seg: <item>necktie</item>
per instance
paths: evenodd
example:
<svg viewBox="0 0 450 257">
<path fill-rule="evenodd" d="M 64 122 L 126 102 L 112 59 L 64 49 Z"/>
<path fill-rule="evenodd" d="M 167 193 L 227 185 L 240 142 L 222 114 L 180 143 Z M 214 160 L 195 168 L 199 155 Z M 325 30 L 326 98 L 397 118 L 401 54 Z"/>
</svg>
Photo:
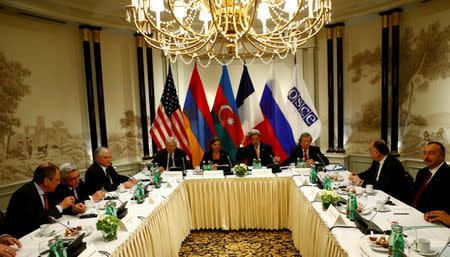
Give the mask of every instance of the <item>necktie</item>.
<svg viewBox="0 0 450 257">
<path fill-rule="evenodd" d="M 49 208 L 48 198 L 46 193 L 42 194 L 42 195 L 44 202 L 44 209 L 46 210 L 50 209 Z"/>
<path fill-rule="evenodd" d="M 74 197 L 78 200 L 77 193 L 75 188 L 71 188 L 72 193 Z"/>
<path fill-rule="evenodd" d="M 260 157 L 260 146 L 259 146 L 255 149 L 256 153 L 256 156 L 259 161 Z"/>
<path fill-rule="evenodd" d="M 170 168 L 174 166 L 173 155 L 173 153 L 170 153 L 169 156 L 168 164 L 168 168 Z"/>
<path fill-rule="evenodd" d="M 114 184 L 113 183 L 112 179 L 108 171 L 107 170 L 106 168 L 105 172 L 107 177 L 110 184 Z"/>
<path fill-rule="evenodd" d="M 309 159 L 308 156 L 308 151 L 306 150 L 304 150 L 304 157 L 305 161 Z"/>
<path fill-rule="evenodd" d="M 428 170 L 428 172 L 425 176 L 425 177 L 416 193 L 414 196 L 412 204 L 413 204 L 413 207 L 417 207 L 418 202 L 422 194 L 426 187 L 428 182 L 431 178 L 432 174 L 431 171 Z"/>
</svg>

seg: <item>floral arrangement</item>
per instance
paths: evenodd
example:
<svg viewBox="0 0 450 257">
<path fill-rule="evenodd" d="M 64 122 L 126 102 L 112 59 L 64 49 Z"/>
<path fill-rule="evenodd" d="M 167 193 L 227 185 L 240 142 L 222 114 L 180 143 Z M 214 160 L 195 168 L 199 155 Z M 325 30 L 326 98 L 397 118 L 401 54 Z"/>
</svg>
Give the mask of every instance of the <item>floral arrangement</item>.
<svg viewBox="0 0 450 257">
<path fill-rule="evenodd" d="M 109 241 L 113 240 L 117 238 L 117 231 L 120 225 L 120 219 L 113 215 L 106 214 L 101 216 L 100 216 L 96 224 L 96 226 L 97 230 L 102 231 L 103 231 L 104 235 L 103 234 L 104 238 L 105 241 Z"/>
<path fill-rule="evenodd" d="M 242 163 L 241 164 L 235 165 L 234 168 L 235 174 L 238 176 L 244 176 L 247 172 L 247 165 Z"/>
<path fill-rule="evenodd" d="M 338 202 L 340 198 L 337 194 L 336 191 L 332 190 L 322 190 L 321 195 L 321 201 L 324 207 L 327 206 L 331 205 L 330 204 L 334 205 Z"/>
</svg>

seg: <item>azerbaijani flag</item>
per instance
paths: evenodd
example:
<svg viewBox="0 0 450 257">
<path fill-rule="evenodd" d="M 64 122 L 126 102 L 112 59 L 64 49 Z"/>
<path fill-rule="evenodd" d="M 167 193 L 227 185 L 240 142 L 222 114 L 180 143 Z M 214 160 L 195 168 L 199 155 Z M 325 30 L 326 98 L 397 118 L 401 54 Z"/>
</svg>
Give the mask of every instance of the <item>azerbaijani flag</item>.
<svg viewBox="0 0 450 257">
<path fill-rule="evenodd" d="M 217 133 L 221 140 L 224 149 L 229 152 L 229 156 L 234 160 L 237 149 L 244 136 L 238 110 L 237 108 L 231 83 L 227 69 L 224 64 L 222 74 L 216 94 L 214 104 L 211 113 Z"/>
<path fill-rule="evenodd" d="M 197 65 L 195 65 L 191 77 L 183 109 L 184 117 L 183 116 L 191 152 L 193 165 L 197 167 L 200 163 L 204 153 L 207 149 L 207 146 L 212 138 L 217 135 L 204 90 L 202 82 L 197 69 Z"/>
</svg>

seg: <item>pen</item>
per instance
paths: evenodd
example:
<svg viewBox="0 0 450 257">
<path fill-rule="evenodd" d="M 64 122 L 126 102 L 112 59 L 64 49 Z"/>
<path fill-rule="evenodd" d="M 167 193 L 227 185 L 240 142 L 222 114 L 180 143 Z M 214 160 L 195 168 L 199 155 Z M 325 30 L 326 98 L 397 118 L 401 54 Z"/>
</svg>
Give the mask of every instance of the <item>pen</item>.
<svg viewBox="0 0 450 257">
<path fill-rule="evenodd" d="M 409 215 L 409 213 L 393 213 L 393 215 Z"/>
</svg>

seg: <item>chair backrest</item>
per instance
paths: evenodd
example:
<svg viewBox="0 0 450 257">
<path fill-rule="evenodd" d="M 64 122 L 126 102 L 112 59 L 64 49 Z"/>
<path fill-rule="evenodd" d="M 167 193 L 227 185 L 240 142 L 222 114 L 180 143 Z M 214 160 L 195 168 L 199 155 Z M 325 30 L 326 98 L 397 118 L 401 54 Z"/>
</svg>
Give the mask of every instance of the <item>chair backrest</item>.
<svg viewBox="0 0 450 257">
<path fill-rule="evenodd" d="M 5 231 L 5 215 L 1 210 L 0 212 L 0 234 L 3 234 Z"/>
</svg>

